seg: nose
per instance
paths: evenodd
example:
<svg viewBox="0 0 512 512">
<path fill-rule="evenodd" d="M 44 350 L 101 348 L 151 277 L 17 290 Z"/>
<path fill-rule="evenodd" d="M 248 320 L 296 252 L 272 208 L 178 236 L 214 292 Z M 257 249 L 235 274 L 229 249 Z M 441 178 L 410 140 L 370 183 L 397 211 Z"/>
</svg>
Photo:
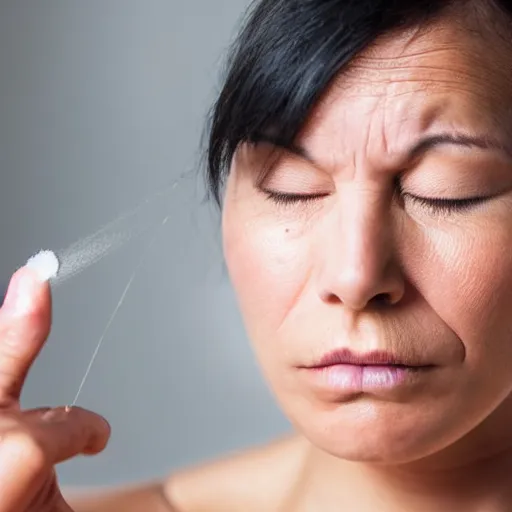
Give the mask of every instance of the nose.
<svg viewBox="0 0 512 512">
<path fill-rule="evenodd" d="M 322 246 L 319 292 L 322 300 L 330 304 L 337 303 L 355 311 L 361 311 L 372 307 L 391 306 L 400 302 L 404 296 L 405 282 L 394 248 L 394 236 L 391 216 L 388 209 L 373 197 L 363 194 L 355 195 L 334 213 L 327 225 Z"/>
</svg>

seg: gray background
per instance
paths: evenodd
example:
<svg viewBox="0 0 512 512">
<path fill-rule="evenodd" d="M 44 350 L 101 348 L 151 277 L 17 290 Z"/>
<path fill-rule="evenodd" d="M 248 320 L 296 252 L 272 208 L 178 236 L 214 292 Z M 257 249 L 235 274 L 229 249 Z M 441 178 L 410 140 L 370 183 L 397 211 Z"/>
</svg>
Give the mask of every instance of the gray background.
<svg viewBox="0 0 512 512">
<path fill-rule="evenodd" d="M 13 0 L 0 5 L 0 223 L 2 246 L 0 270 L 4 280 L 36 250 L 62 248 L 91 233 L 187 169 L 198 171 L 200 142 L 205 116 L 218 86 L 222 59 L 248 1 L 239 0 Z M 196 462 L 272 438 L 288 429 L 255 365 L 222 260 L 219 212 L 204 202 L 201 181 L 193 175 L 184 180 L 165 205 L 172 217 L 144 263 L 105 341 L 78 403 L 105 415 L 113 426 L 113 437 L 107 451 L 98 457 L 77 459 L 59 467 L 63 485 L 112 485 L 157 477 L 183 465 Z M 61 405 L 71 402 L 99 337 L 139 257 L 147 237 L 141 237 L 54 290 L 54 329 L 28 380 L 23 399 L 23 406 Z"/>
</svg>

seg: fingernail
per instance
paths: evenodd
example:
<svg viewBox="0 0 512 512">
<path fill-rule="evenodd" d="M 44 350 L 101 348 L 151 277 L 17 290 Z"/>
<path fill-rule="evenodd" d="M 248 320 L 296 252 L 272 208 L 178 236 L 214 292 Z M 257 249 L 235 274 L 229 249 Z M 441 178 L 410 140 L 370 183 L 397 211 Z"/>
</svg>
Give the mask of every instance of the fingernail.
<svg viewBox="0 0 512 512">
<path fill-rule="evenodd" d="M 23 315 L 28 313 L 33 309 L 34 295 L 38 287 L 41 284 L 33 274 L 29 271 L 23 269 L 14 274 L 10 282 L 2 308 L 3 310 L 15 315 Z"/>
</svg>

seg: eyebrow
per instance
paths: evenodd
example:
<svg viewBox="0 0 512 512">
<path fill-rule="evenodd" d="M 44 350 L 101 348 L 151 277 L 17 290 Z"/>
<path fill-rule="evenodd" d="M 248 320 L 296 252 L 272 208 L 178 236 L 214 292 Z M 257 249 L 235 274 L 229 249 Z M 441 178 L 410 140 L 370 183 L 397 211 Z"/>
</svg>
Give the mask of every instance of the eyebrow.
<svg viewBox="0 0 512 512">
<path fill-rule="evenodd" d="M 512 158 L 512 148 L 502 143 L 497 139 L 490 137 L 471 136 L 463 134 L 440 133 L 430 135 L 423 137 L 412 145 L 405 153 L 407 161 L 412 161 L 424 155 L 428 152 L 440 146 L 449 145 L 468 148 L 475 148 L 485 150 L 498 151 L 504 153 L 507 157 Z M 316 165 L 315 159 L 306 148 L 296 143 L 288 144 L 279 138 L 268 134 L 260 134 L 257 138 L 257 142 L 264 142 L 289 152 L 307 161 L 313 165 Z"/>
<path fill-rule="evenodd" d="M 287 151 L 305 160 L 314 165 L 315 165 L 315 160 L 307 150 L 302 146 L 294 142 L 288 143 L 279 137 L 273 135 L 268 133 L 258 133 L 256 136 L 252 137 L 252 142 L 257 143 L 266 143 L 277 148 Z"/>
<path fill-rule="evenodd" d="M 449 145 L 470 148 L 475 148 L 485 150 L 498 151 L 503 153 L 510 157 L 512 156 L 511 148 L 502 143 L 497 139 L 490 137 L 471 136 L 462 134 L 441 133 L 427 136 L 422 138 L 411 147 L 406 153 L 409 160 L 415 159 L 431 150 L 444 145 Z"/>
</svg>

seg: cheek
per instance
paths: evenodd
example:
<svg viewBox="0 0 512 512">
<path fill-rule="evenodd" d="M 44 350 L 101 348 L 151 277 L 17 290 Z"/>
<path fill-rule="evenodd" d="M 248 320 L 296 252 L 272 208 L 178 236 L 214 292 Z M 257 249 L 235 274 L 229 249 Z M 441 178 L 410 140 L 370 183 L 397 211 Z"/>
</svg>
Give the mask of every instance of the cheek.
<svg viewBox="0 0 512 512">
<path fill-rule="evenodd" d="M 501 362 L 508 364 L 512 355 L 512 345 L 509 341 L 512 309 L 512 258 L 510 249 L 512 242 L 512 224 L 507 220 L 494 220 L 493 221 L 472 225 L 466 224 L 462 227 L 451 228 L 443 231 L 433 231 L 428 234 L 428 242 L 416 245 L 423 250 L 416 252 L 417 261 L 412 263 L 408 273 L 428 304 L 458 337 L 462 340 L 466 353 L 466 364 L 469 368 L 476 367 L 482 368 Z"/>
<path fill-rule="evenodd" d="M 258 346 L 266 340 L 271 345 L 276 342 L 276 333 L 308 280 L 310 264 L 308 245 L 304 239 L 294 235 L 294 227 L 289 223 L 270 222 L 263 217 L 257 217 L 242 223 L 238 221 L 243 216 L 234 208 L 226 207 L 223 220 L 224 253 L 231 280 L 236 293 L 249 336 Z"/>
</svg>

